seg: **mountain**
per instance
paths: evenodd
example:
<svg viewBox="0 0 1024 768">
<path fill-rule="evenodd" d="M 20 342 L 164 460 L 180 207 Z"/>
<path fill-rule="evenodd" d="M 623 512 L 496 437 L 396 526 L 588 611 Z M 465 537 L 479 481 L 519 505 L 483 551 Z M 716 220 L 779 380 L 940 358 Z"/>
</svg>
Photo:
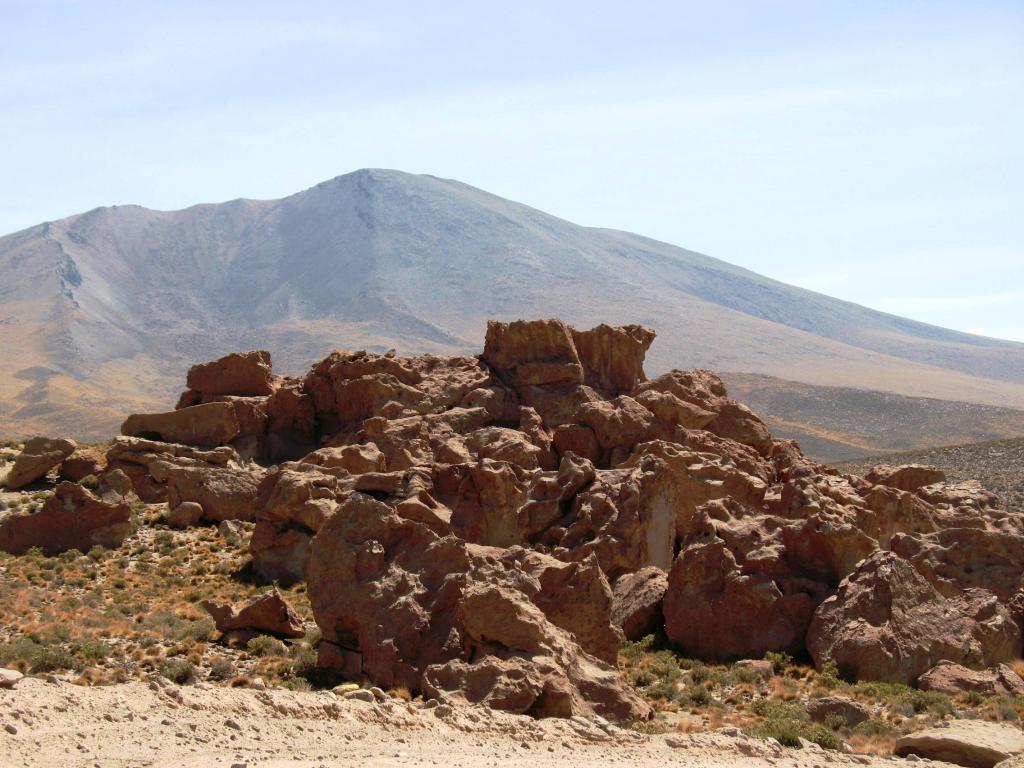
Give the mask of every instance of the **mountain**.
<svg viewBox="0 0 1024 768">
<path fill-rule="evenodd" d="M 0 394 L 0 434 L 65 433 L 86 439 L 110 434 L 127 411 L 147 409 L 165 401 L 189 364 L 237 349 L 270 348 L 277 369 L 298 374 L 332 348 L 445 352 L 472 351 L 490 318 L 559 316 L 581 327 L 600 322 L 646 324 L 659 332 L 648 359 L 648 371 L 695 367 L 758 373 L 821 386 L 838 386 L 1015 408 L 1024 408 L 1024 345 L 956 332 L 889 315 L 775 281 L 712 258 L 626 232 L 579 226 L 455 181 L 388 170 L 360 170 L 277 201 L 238 200 L 168 212 L 133 206 L 105 207 L 0 237 L 0 348 L 4 349 Z"/>
</svg>

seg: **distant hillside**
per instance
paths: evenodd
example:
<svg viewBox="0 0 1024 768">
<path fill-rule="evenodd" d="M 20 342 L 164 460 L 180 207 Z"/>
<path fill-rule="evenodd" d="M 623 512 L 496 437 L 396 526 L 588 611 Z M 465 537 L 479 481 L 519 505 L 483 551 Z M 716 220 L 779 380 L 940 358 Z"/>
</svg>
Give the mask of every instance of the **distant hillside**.
<svg viewBox="0 0 1024 768">
<path fill-rule="evenodd" d="M 997 494 L 1007 509 L 1024 512 L 1024 439 L 1013 439 L 907 452 L 892 455 L 869 457 L 835 465 L 844 472 L 862 474 L 878 463 L 902 464 L 909 463 L 919 463 L 935 466 L 946 472 L 948 478 L 958 481 L 973 479 L 979 480 L 983 486 Z"/>
<path fill-rule="evenodd" d="M 239 349 L 269 348 L 280 370 L 297 373 L 335 347 L 451 352 L 478 348 L 488 318 L 559 316 L 582 327 L 602 322 L 647 324 L 660 334 L 648 358 L 648 371 L 695 367 L 749 371 L 821 385 L 885 390 L 905 395 L 1024 407 L 1024 346 L 928 326 L 780 283 L 706 256 L 624 232 L 582 227 L 454 181 L 382 170 L 362 170 L 276 201 L 239 200 L 166 213 L 129 205 L 101 208 L 0 238 L 0 343 L 4 353 L 0 392 L 0 434 L 66 433 L 85 438 L 109 434 L 124 413 L 165 403 L 190 363 Z"/>
<path fill-rule="evenodd" d="M 797 439 L 806 452 L 822 461 L 837 461 L 870 455 L 1015 437 L 1024 437 L 1024 410 L 955 401 L 908 397 L 880 391 L 810 385 L 757 374 L 724 373 L 723 378 L 731 395 L 746 404 L 765 419 L 776 436 Z"/>
</svg>

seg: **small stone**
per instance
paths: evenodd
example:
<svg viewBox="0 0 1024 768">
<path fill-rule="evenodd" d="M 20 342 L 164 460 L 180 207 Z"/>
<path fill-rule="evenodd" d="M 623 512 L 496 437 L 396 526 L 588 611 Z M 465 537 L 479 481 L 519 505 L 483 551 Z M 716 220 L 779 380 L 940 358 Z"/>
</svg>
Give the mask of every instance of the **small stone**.
<svg viewBox="0 0 1024 768">
<path fill-rule="evenodd" d="M 227 727 L 236 730 L 242 730 L 241 726 L 236 720 L 228 718 L 223 724 Z"/>
<path fill-rule="evenodd" d="M 6 732 L 12 735 L 16 735 L 18 731 L 16 727 L 12 724 L 5 724 L 4 728 Z"/>
<path fill-rule="evenodd" d="M 350 691 L 344 694 L 343 698 L 347 700 L 354 700 L 372 703 L 377 699 L 370 690 L 362 689 L 358 689 L 356 690 Z"/>
<path fill-rule="evenodd" d="M 0 668 L 0 688 L 6 688 L 10 689 L 15 687 L 19 681 L 23 679 L 24 675 L 20 671 L 4 668 Z"/>
</svg>

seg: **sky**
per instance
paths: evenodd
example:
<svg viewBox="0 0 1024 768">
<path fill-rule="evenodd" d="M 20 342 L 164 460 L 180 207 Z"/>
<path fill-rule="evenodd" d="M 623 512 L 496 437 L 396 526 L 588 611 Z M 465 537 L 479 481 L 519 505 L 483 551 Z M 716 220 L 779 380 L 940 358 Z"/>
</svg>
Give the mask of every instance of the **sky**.
<svg viewBox="0 0 1024 768">
<path fill-rule="evenodd" d="M 289 2 L 0 0 L 0 234 L 104 205 L 133 203 L 166 210 L 242 197 L 278 198 L 362 167 L 381 167 L 454 178 L 578 223 L 633 231 L 710 255 L 781 280 L 892 313 L 957 329 L 1024 342 L 1024 1 L 764 0 L 697 2 L 443 2 Z"/>
</svg>

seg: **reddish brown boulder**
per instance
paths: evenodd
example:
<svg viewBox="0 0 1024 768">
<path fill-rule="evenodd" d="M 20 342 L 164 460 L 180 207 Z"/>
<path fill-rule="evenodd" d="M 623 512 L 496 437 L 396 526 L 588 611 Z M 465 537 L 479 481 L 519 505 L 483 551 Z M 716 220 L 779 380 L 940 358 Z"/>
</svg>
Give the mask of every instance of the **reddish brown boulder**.
<svg viewBox="0 0 1024 768">
<path fill-rule="evenodd" d="M 562 715 L 594 713 L 626 720 L 647 715 L 648 711 L 614 669 L 592 654 L 605 654 L 615 633 L 609 621 L 610 589 L 595 565 L 563 563 L 545 555 L 518 548 L 504 550 L 467 543 L 451 536 L 441 537 L 422 524 L 399 517 L 390 506 L 356 493 L 326 522 L 314 540 L 308 571 L 308 593 L 328 651 L 321 659 L 355 668 L 382 686 L 402 685 L 438 696 L 451 691 L 515 711 Z M 512 682 L 521 675 L 510 667 L 525 665 L 532 684 Z M 589 605 L 589 611 L 577 611 L 578 605 Z M 560 701 L 546 704 L 550 695 Z"/>
<path fill-rule="evenodd" d="M 840 585 L 837 593 L 819 605 L 807 634 L 807 648 L 819 670 L 827 661 L 834 661 L 845 674 L 853 678 L 911 684 L 940 661 L 947 660 L 970 667 L 987 667 L 1019 656 L 1021 648 L 1020 630 L 1007 611 L 990 592 L 971 589 L 952 599 L 944 598 L 908 562 L 891 552 L 880 551 L 867 558 Z"/>
<path fill-rule="evenodd" d="M 336 511 L 339 499 L 346 498 L 351 489 L 351 481 L 345 470 L 316 469 L 310 465 L 286 465 L 267 475 L 258 485 L 254 508 L 256 524 L 250 543 L 254 569 L 265 578 L 284 584 L 290 584 L 304 579 L 312 539 L 324 524 Z"/>
<path fill-rule="evenodd" d="M 164 413 L 132 414 L 121 426 L 122 435 L 140 437 L 152 440 L 206 447 L 226 445 L 240 435 L 241 428 L 234 404 L 227 402 L 210 402 Z"/>
<path fill-rule="evenodd" d="M 181 466 L 213 468 L 241 466 L 240 458 L 233 448 L 226 446 L 205 450 L 189 446 L 122 436 L 117 436 L 106 453 L 108 468 L 121 471 L 129 478 L 137 495 L 146 503 L 158 503 L 167 500 L 166 480 L 156 480 L 156 473 L 166 478 L 161 464 L 170 463 Z"/>
<path fill-rule="evenodd" d="M 1008 601 L 1021 586 L 1024 558 L 1024 536 L 1021 532 L 1000 530 L 987 526 L 967 528 L 950 528 L 926 534 L 901 534 L 893 537 L 890 545 L 893 552 L 908 560 L 939 592 L 948 597 L 954 597 L 965 589 L 976 587 L 987 589 L 1004 601 Z"/>
<path fill-rule="evenodd" d="M 349 445 L 322 448 L 309 454 L 301 459 L 301 463 L 305 463 L 332 468 L 341 468 L 353 474 L 359 474 L 367 472 L 382 472 L 387 469 L 385 456 L 373 442 L 365 444 Z"/>
<path fill-rule="evenodd" d="M 208 363 L 196 365 L 189 369 L 187 377 L 187 385 L 191 390 L 207 395 L 259 396 L 273 394 L 275 387 L 270 352 L 259 350 L 242 353 L 233 353 Z"/>
<path fill-rule="evenodd" d="M 154 479 L 166 483 L 169 509 L 173 510 L 186 501 L 199 504 L 203 510 L 203 518 L 215 522 L 226 520 L 237 520 L 250 521 L 255 519 L 255 501 L 262 470 L 220 467 L 182 466 L 172 462 L 155 462 L 150 469 Z"/>
<path fill-rule="evenodd" d="M 25 515 L 12 514 L 0 520 L 0 550 L 20 555 L 32 547 L 39 547 L 50 556 L 74 548 L 86 552 L 96 545 L 112 548 L 118 547 L 133 530 L 130 506 L 121 499 L 102 500 L 78 484 L 61 482 L 39 511 Z"/>
<path fill-rule="evenodd" d="M 812 721 L 822 723 L 838 718 L 850 728 L 870 719 L 872 713 L 869 707 L 852 699 L 836 696 L 828 696 L 809 700 L 805 706 L 806 710 Z"/>
<path fill-rule="evenodd" d="M 36 437 L 27 441 L 6 475 L 0 478 L 0 484 L 10 489 L 20 488 L 46 476 L 48 472 L 70 456 L 77 447 L 74 441 L 67 439 L 51 439 L 43 437 Z"/>
<path fill-rule="evenodd" d="M 249 631 L 286 638 L 299 638 L 304 636 L 304 628 L 301 620 L 292 608 L 276 589 L 252 600 L 237 610 L 230 605 L 220 605 L 208 600 L 201 601 L 201 605 L 213 618 L 218 631 L 225 633 L 237 631 Z"/>
<path fill-rule="evenodd" d="M 107 446 L 77 447 L 74 452 L 61 463 L 59 473 L 61 479 L 71 482 L 79 482 L 90 475 L 98 477 L 106 470 L 106 455 Z"/>
<path fill-rule="evenodd" d="M 766 425 L 747 407 L 734 401 L 722 399 L 718 404 L 716 417 L 706 425 L 705 429 L 715 434 L 752 447 L 762 456 L 767 456 L 771 452 L 772 442 L 770 433 Z"/>
<path fill-rule="evenodd" d="M 743 569 L 722 539 L 712 538 L 692 543 L 681 551 L 670 571 L 663 605 L 666 635 L 688 655 L 702 659 L 725 660 L 763 656 L 768 651 L 801 652 L 803 639 L 815 605 L 813 596 L 801 591 L 784 592 L 775 580 L 759 572 Z"/>
<path fill-rule="evenodd" d="M 584 380 L 583 369 L 574 343 L 571 328 L 559 320 L 536 320 L 532 321 L 516 321 L 509 323 L 489 321 L 481 359 L 509 384 L 519 389 L 529 386 L 550 385 L 582 384 Z"/>
<path fill-rule="evenodd" d="M 878 465 L 872 468 L 865 477 L 868 482 L 907 491 L 916 491 L 925 486 L 946 481 L 946 477 L 944 472 L 934 467 L 918 464 L 896 466 L 888 465 Z"/>
<path fill-rule="evenodd" d="M 953 662 L 944 660 L 918 678 L 918 687 L 927 691 L 936 691 L 953 695 L 968 692 L 976 692 L 985 695 L 1004 695 L 1019 696 L 1024 695 L 1024 680 L 1007 665 L 1001 664 L 986 670 L 972 670 Z"/>
<path fill-rule="evenodd" d="M 612 601 L 611 616 L 612 622 L 621 629 L 627 640 L 637 640 L 660 629 L 664 621 L 662 610 L 662 601 L 668 588 L 668 577 L 664 571 L 655 567 L 648 567 L 636 572 L 623 575 L 615 582 Z"/>
<path fill-rule="evenodd" d="M 611 397 L 630 392 L 645 379 L 643 367 L 645 355 L 655 337 L 654 330 L 638 325 L 615 327 L 602 324 L 586 331 L 572 329 L 572 337 L 583 371 L 585 384 Z"/>
</svg>

